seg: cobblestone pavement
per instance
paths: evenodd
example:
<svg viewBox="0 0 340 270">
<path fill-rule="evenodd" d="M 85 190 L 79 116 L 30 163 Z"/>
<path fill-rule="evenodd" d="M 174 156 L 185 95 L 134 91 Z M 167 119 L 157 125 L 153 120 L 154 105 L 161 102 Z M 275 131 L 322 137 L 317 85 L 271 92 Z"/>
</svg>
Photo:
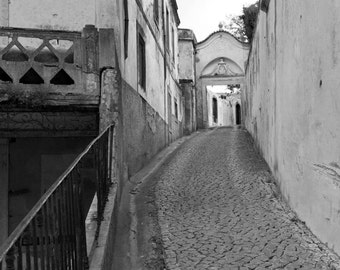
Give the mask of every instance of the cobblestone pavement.
<svg viewBox="0 0 340 270">
<path fill-rule="evenodd" d="M 163 244 L 165 249 L 166 267 L 171 270 L 204 269 L 210 270 L 231 269 L 339 269 L 339 258 L 331 252 L 313 236 L 278 197 L 273 179 L 266 164 L 253 148 L 251 139 L 248 133 L 242 129 L 230 128 L 221 128 L 214 130 L 204 131 L 185 144 L 167 164 L 163 166 L 158 176 L 158 183 L 156 187 L 156 200 Z"/>
</svg>

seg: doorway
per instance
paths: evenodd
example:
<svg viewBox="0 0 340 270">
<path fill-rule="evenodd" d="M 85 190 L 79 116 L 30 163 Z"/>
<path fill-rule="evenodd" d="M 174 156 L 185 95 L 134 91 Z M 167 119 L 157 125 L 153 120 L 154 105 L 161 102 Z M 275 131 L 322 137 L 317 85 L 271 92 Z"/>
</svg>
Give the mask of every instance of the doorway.
<svg viewBox="0 0 340 270">
<path fill-rule="evenodd" d="M 240 125 L 241 123 L 241 107 L 239 103 L 237 103 L 236 106 L 236 125 Z"/>
<path fill-rule="evenodd" d="M 218 121 L 218 107 L 217 100 L 215 97 L 212 99 L 213 115 L 213 119 L 214 123 L 217 123 Z"/>
</svg>

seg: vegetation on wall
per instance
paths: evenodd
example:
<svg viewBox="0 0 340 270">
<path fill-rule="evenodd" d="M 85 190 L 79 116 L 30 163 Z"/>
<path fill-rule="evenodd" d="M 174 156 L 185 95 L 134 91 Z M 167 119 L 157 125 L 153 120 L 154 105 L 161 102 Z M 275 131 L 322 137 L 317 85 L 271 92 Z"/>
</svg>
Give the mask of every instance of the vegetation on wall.
<svg viewBox="0 0 340 270">
<path fill-rule="evenodd" d="M 259 9 L 259 2 L 257 2 L 248 6 L 243 6 L 243 14 L 236 16 L 230 15 L 226 16 L 226 20 L 220 23 L 219 27 L 231 33 L 238 39 L 243 42 L 247 42 L 251 43 L 256 26 L 258 13 Z"/>
</svg>

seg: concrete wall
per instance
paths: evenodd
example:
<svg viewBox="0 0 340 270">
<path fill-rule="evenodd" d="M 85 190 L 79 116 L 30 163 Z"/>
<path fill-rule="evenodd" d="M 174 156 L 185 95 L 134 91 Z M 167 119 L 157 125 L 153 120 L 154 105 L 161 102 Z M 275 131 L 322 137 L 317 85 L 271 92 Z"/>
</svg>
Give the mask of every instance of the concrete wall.
<svg viewBox="0 0 340 270">
<path fill-rule="evenodd" d="M 178 45 L 179 47 L 179 66 L 178 70 L 179 74 L 179 78 L 182 80 L 190 80 L 194 82 L 196 78 L 195 79 L 196 74 L 195 57 L 196 51 L 195 47 L 197 42 L 194 34 L 192 30 L 186 29 L 179 29 L 178 35 L 179 41 Z"/>
<path fill-rule="evenodd" d="M 129 171 L 129 175 L 132 175 L 140 169 L 160 150 L 166 145 L 166 136 L 165 136 L 167 128 L 165 121 L 134 89 L 125 82 L 123 85 L 122 95 L 123 113 L 122 118 L 123 116 L 124 144 L 124 151 Z"/>
<path fill-rule="evenodd" d="M 340 50 L 340 2 L 328 0 L 322 1 L 313 0 L 307 1 L 294 0 L 278 1 L 271 0 L 268 13 L 261 11 L 246 72 L 247 82 L 246 90 L 243 94 L 243 113 L 246 117 L 245 124 L 274 174 L 280 186 L 283 195 L 298 215 L 320 239 L 340 254 L 340 235 L 339 231 L 340 217 L 340 141 L 339 137 L 340 131 L 340 90 L 340 64 L 339 60 Z"/>
<path fill-rule="evenodd" d="M 1 0 L 0 3 L 1 8 L 0 13 L 0 25 L 4 26 L 24 28 L 52 29 L 57 30 L 81 31 L 86 24 L 94 25 L 99 28 L 111 28 L 116 24 L 120 23 L 117 19 L 117 12 L 121 4 L 119 0 L 109 1 L 111 0 L 76 0 L 74 1 L 32 0 L 28 2 L 23 0 Z"/>
<path fill-rule="evenodd" d="M 95 17 L 95 5 L 96 1 L 92 0 L 61 1 L 46 0 L 42 1 L 36 0 L 27 1 L 21 0 L 10 0 L 6 12 L 6 5 L 2 12 L 2 13 L 7 14 L 8 21 L 8 25 L 5 24 L 5 20 L 1 20 L 1 25 L 5 26 L 25 28 L 53 29 L 58 30 L 70 30 L 79 31 L 87 24 L 96 24 Z"/>
</svg>

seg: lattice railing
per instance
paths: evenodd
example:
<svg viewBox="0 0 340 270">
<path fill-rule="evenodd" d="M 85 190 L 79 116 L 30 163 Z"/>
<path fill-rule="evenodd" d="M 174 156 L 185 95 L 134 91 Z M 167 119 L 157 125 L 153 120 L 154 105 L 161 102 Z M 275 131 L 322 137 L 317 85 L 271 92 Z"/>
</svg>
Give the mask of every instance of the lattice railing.
<svg viewBox="0 0 340 270">
<path fill-rule="evenodd" d="M 16 91 L 20 90 L 33 91 L 43 91 L 51 93 L 62 93 L 64 97 L 68 95 L 75 96 L 78 94 L 81 98 L 88 97 L 88 102 L 92 103 L 91 98 L 97 101 L 99 100 L 99 80 L 96 63 L 97 63 L 97 30 L 93 27 L 87 27 L 81 32 L 54 31 L 48 30 L 5 28 L 0 28 L 0 91 Z"/>
</svg>

